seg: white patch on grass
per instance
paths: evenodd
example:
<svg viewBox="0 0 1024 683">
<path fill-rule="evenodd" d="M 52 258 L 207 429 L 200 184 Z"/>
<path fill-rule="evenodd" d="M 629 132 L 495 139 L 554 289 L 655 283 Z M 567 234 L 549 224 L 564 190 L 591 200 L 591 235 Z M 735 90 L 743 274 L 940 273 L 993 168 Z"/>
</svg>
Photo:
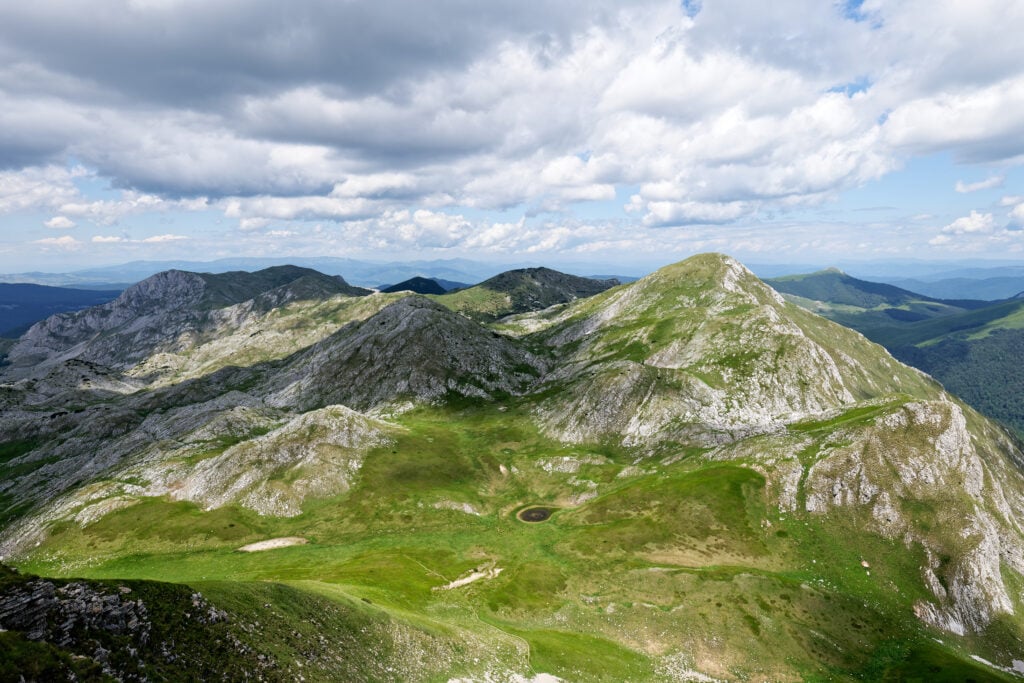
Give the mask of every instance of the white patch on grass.
<svg viewBox="0 0 1024 683">
<path fill-rule="evenodd" d="M 243 552 L 254 552 L 263 551 L 291 546 L 308 544 L 308 540 L 301 537 L 282 537 L 280 538 L 270 539 L 245 545 L 236 550 Z"/>
<path fill-rule="evenodd" d="M 495 567 L 490 567 L 483 570 L 474 571 L 468 575 L 455 580 L 443 586 L 435 586 L 432 590 L 449 590 L 461 587 L 482 579 L 492 579 L 497 577 L 503 570 L 503 568 Z"/>
<path fill-rule="evenodd" d="M 434 509 L 445 509 L 457 511 L 472 515 L 479 516 L 481 513 L 472 505 L 468 503 L 460 503 L 448 500 L 444 500 L 433 504 Z"/>
</svg>

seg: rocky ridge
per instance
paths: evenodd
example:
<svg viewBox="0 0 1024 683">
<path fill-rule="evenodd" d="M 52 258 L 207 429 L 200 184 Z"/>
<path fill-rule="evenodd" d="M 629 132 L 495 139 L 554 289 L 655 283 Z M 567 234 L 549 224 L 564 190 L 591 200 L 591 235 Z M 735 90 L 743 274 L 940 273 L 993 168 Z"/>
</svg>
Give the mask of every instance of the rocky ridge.
<svg viewBox="0 0 1024 683">
<path fill-rule="evenodd" d="M 176 642 L 171 633 L 181 627 L 200 633 L 219 636 L 214 647 L 217 651 L 232 650 L 232 656 L 247 659 L 256 675 L 271 662 L 261 663 L 250 649 L 235 638 L 225 637 L 223 625 L 231 620 L 227 612 L 212 605 L 198 592 L 189 593 L 183 586 L 172 599 L 162 603 L 155 617 L 137 590 L 124 583 L 116 586 L 106 586 L 83 581 L 60 582 L 16 576 L 3 567 L 3 581 L 0 585 L 0 630 L 13 632 L 34 643 L 46 643 L 94 663 L 106 677 L 121 681 L 144 681 L 154 674 L 183 673 L 195 665 L 194 643 Z M 76 680 L 75 672 L 65 671 L 66 680 Z"/>
<path fill-rule="evenodd" d="M 293 357 L 277 372 L 268 385 L 270 405 L 303 409 L 339 403 L 362 411 L 405 400 L 434 402 L 449 394 L 486 400 L 501 394 L 523 393 L 542 371 L 542 361 L 513 342 L 474 323 L 423 297 L 411 296 L 399 300 L 365 321 L 355 322 Z"/>
<path fill-rule="evenodd" d="M 71 359 L 79 359 L 124 371 L 157 353 L 174 353 L 193 347 L 205 336 L 221 332 L 227 323 L 236 325 L 255 312 L 263 312 L 297 299 L 310 298 L 319 299 L 338 294 L 364 296 L 370 291 L 351 287 L 340 278 L 330 278 L 311 270 L 292 267 L 277 267 L 254 273 L 201 274 L 166 270 L 128 288 L 114 301 L 82 311 L 52 316 L 29 329 L 8 352 L 6 375 L 13 378 L 39 375 L 39 371 Z M 248 301 L 247 307 L 231 308 Z"/>
</svg>

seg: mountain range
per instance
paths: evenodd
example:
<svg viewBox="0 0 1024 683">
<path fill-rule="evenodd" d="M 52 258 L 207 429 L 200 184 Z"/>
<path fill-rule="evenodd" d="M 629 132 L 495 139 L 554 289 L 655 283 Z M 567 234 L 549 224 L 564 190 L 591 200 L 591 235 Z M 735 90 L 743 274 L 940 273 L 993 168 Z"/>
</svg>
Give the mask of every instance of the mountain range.
<svg viewBox="0 0 1024 683">
<path fill-rule="evenodd" d="M 121 289 L 161 272 L 172 270 L 208 273 L 247 272 L 287 265 L 309 268 L 331 275 L 344 275 L 350 282 L 363 287 L 382 288 L 417 277 L 438 279 L 447 290 L 465 283 L 478 283 L 516 266 L 460 258 L 393 262 L 383 262 L 334 257 L 295 257 L 283 258 L 238 257 L 206 261 L 138 261 L 115 265 L 83 269 L 65 273 L 36 272 L 0 274 L 0 283 L 25 283 L 63 287 Z M 579 263 L 573 269 L 582 272 L 599 272 L 606 265 Z M 638 275 L 643 273 L 627 267 L 627 275 Z M 621 275 L 616 277 L 631 279 Z"/>
<path fill-rule="evenodd" d="M 1024 371 L 1019 361 L 1024 350 L 1024 299 L 1017 297 L 1000 301 L 943 300 L 932 298 L 890 286 L 856 279 L 837 271 L 822 271 L 815 273 L 768 280 L 774 287 L 798 304 L 854 329 L 884 346 L 897 358 L 934 376 L 947 388 L 987 415 L 1003 421 L 1020 436 L 1024 436 L 1024 406 L 1019 398 L 1024 385 Z"/>
<path fill-rule="evenodd" d="M 400 262 L 377 262 L 335 257 L 298 257 L 285 260 L 278 258 L 241 257 L 207 261 L 138 261 L 112 266 L 88 268 L 67 273 L 44 273 L 38 272 L 11 274 L 0 276 L 5 282 L 20 282 L 61 286 L 81 286 L 87 284 L 119 282 L 134 283 L 166 270 L 179 270 L 195 272 L 218 273 L 237 271 L 252 271 L 286 265 L 304 267 L 332 275 L 343 274 L 353 282 L 368 287 L 375 287 L 383 283 L 394 283 L 416 276 L 429 276 L 461 282 L 476 282 L 501 272 L 506 267 L 465 259 Z"/>
<path fill-rule="evenodd" d="M 60 674 L 200 678 L 254 670 L 267 680 L 763 680 L 1009 680 L 1024 667 L 1024 495 L 1023 454 L 1010 434 L 860 334 L 794 305 L 730 257 L 705 253 L 630 283 L 587 281 L 544 269 L 515 270 L 468 289 L 444 294 L 370 293 L 298 267 L 213 276 L 177 271 L 155 274 L 101 307 L 54 316 L 30 328 L 9 351 L 0 379 L 0 554 L 20 572 L 0 575 L 0 625 L 9 663 L 36 661 Z M 186 645 L 205 639 L 216 645 L 208 656 Z"/>
</svg>

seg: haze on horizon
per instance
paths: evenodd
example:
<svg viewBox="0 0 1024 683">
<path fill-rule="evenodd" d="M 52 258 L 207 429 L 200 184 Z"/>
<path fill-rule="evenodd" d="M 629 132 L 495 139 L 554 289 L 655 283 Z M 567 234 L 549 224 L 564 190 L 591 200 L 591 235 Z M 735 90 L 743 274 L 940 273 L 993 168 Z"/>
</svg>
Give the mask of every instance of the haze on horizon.
<svg viewBox="0 0 1024 683">
<path fill-rule="evenodd" d="M 373 3 L 162 0 L 43 1 L 0 6 L 0 272 L 57 271 L 143 259 L 209 260 L 237 256 L 315 256 L 611 263 L 659 265 L 702 251 L 721 251 L 755 262 L 986 258 L 1022 260 L 1024 244 L 1024 4 L 1011 0 L 877 0 L 752 2 L 748 0 L 494 2 L 385 0 Z"/>
</svg>

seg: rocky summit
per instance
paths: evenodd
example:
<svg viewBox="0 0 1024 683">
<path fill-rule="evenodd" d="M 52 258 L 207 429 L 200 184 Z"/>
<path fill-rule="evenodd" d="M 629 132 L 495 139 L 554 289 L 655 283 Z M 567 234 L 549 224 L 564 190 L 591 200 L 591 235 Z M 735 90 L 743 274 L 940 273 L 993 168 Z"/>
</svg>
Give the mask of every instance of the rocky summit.
<svg viewBox="0 0 1024 683">
<path fill-rule="evenodd" d="M 211 276 L 172 271 L 147 279 L 108 304 L 39 322 L 13 346 L 0 379 L 0 552 L 11 569 L 0 575 L 0 672 L 40 663 L 51 677 L 139 680 L 230 677 L 244 670 L 263 680 L 621 681 L 1012 680 L 1024 672 L 1024 456 L 1014 437 L 857 333 L 788 302 L 730 257 L 705 253 L 623 286 L 531 268 L 449 294 L 372 293 L 302 268 Z M 197 636 L 217 642 L 215 659 L 181 646 Z"/>
</svg>

